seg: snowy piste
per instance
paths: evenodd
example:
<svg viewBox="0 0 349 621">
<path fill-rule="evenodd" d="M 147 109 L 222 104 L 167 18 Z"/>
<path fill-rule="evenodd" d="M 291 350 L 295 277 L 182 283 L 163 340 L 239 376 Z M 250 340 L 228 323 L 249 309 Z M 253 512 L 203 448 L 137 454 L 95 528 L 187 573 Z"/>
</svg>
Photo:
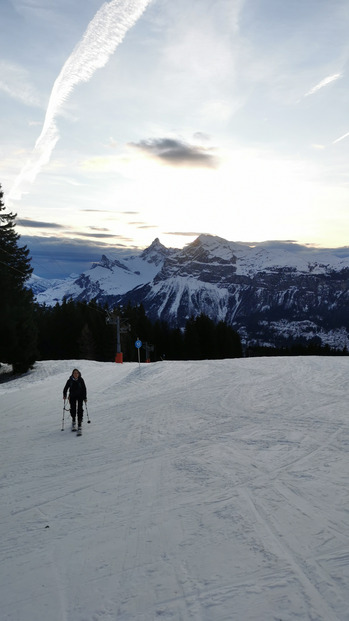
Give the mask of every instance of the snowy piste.
<svg viewBox="0 0 349 621">
<path fill-rule="evenodd" d="M 1 502 L 0 507 L 0 617 L 2 621 L 230 621 L 349 621 L 349 556 L 348 501 L 349 494 L 348 357 L 286 357 L 193 362 L 125 363 L 121 365 L 81 360 L 40 362 L 26 375 L 0 385 Z M 61 431 L 64 385 L 75 366 L 80 369 L 87 385 L 90 426 L 85 416 L 81 439 L 72 433 L 66 412 L 65 432 Z"/>
</svg>

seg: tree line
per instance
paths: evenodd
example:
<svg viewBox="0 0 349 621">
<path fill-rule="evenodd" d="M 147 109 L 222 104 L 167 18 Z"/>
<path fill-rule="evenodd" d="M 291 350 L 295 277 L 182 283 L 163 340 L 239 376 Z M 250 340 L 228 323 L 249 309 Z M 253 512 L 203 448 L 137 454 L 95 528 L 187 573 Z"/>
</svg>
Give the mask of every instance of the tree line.
<svg viewBox="0 0 349 621">
<path fill-rule="evenodd" d="M 67 300 L 52 307 L 44 306 L 37 306 L 35 311 L 38 334 L 38 359 L 91 359 L 101 361 L 115 361 L 117 349 L 117 317 L 119 317 L 121 349 L 124 361 L 138 361 L 138 352 L 134 342 L 139 339 L 143 342 L 140 351 L 140 361 L 154 361 L 164 359 L 178 360 L 187 359 L 210 359 L 242 357 L 242 348 L 239 335 L 229 326 L 223 322 L 216 323 L 204 314 L 188 320 L 184 329 L 173 328 L 163 321 L 150 322 L 142 305 L 111 309 L 101 306 L 94 301 L 88 303 L 71 300 Z"/>
</svg>

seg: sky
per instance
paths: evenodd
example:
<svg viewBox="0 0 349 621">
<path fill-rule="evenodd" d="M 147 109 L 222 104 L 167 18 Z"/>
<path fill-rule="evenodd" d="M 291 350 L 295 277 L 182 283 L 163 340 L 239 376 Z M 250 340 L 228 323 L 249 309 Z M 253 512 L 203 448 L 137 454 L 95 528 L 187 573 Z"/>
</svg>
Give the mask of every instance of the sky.
<svg viewBox="0 0 349 621">
<path fill-rule="evenodd" d="M 34 270 L 41 276 L 53 276 L 47 264 L 55 265 L 57 274 L 66 275 L 114 248 L 145 248 L 157 237 L 166 247 L 182 247 L 204 232 L 235 241 L 291 240 L 303 244 L 334 248 L 348 245 L 349 219 L 349 108 L 348 43 L 349 7 L 347 0 L 295 0 L 291 3 L 269 0 L 115 0 L 5 0 L 1 3 L 0 108 L 1 113 L 0 178 L 7 207 L 17 214 L 17 230 L 32 252 Z"/>
</svg>

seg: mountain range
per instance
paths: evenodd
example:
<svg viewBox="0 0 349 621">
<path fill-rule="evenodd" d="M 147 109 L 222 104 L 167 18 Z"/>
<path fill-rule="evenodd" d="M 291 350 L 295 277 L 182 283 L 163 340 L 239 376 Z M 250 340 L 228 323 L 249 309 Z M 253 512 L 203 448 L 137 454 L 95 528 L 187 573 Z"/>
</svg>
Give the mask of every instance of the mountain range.
<svg viewBox="0 0 349 621">
<path fill-rule="evenodd" d="M 303 343 L 311 342 L 342 349 L 349 345 L 349 248 L 321 250 L 291 242 L 276 242 L 250 243 L 232 242 L 212 235 L 200 235 L 195 241 L 180 249 L 166 248 L 157 238 L 146 250 L 130 255 L 121 249 L 108 256 L 104 255 L 85 272 L 60 281 L 52 281 L 33 276 L 29 283 L 39 304 L 53 305 L 69 298 L 79 301 L 95 300 L 102 304 L 113 306 L 142 303 L 150 320 L 164 320 L 172 326 L 183 327 L 188 318 L 204 313 L 216 321 L 223 320 L 238 331 L 244 343 L 280 347 L 295 339 Z"/>
</svg>

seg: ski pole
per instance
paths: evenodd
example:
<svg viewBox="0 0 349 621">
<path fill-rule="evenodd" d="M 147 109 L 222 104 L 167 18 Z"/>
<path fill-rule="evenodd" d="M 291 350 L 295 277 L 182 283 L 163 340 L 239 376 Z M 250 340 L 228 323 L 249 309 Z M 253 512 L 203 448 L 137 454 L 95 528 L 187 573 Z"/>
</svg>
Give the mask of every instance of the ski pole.
<svg viewBox="0 0 349 621">
<path fill-rule="evenodd" d="M 88 412 L 87 403 L 86 401 L 85 403 L 86 412 L 87 416 L 87 421 L 89 425 L 91 423 Z"/>
<path fill-rule="evenodd" d="M 61 431 L 64 431 L 64 417 L 65 413 L 64 415 L 65 411 L 65 400 L 64 398 L 63 411 L 62 422 L 62 426 Z"/>
</svg>

